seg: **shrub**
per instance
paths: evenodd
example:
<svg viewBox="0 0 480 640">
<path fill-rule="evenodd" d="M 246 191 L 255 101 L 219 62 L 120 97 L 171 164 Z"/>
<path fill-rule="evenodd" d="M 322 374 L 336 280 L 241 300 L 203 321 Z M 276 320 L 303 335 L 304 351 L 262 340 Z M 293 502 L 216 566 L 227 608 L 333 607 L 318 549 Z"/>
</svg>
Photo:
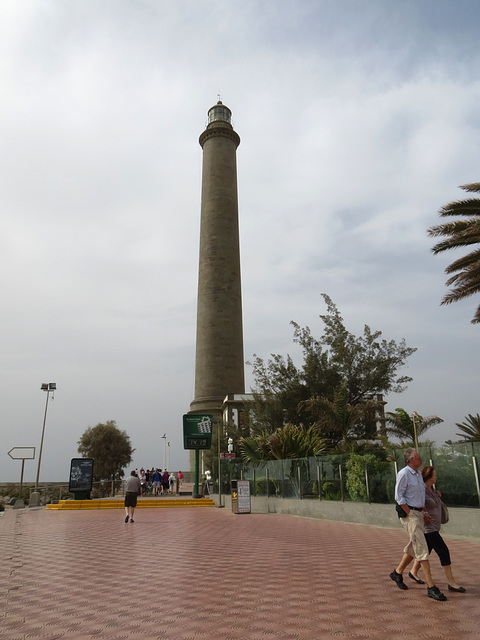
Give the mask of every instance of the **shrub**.
<svg viewBox="0 0 480 640">
<path fill-rule="evenodd" d="M 256 495 L 262 496 L 263 495 L 267 495 L 267 481 L 266 477 L 261 477 L 256 479 L 255 487 Z M 272 480 L 269 480 L 268 487 L 268 494 L 273 497 L 276 493 L 275 485 Z"/>
</svg>

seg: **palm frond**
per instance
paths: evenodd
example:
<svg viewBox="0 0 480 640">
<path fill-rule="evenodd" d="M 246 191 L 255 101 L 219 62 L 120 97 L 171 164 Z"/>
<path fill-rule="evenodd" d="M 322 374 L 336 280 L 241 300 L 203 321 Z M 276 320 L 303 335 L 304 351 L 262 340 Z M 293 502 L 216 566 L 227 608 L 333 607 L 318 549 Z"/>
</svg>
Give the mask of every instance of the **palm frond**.
<svg viewBox="0 0 480 640">
<path fill-rule="evenodd" d="M 439 211 L 440 217 L 458 216 L 458 220 L 430 227 L 427 231 L 431 237 L 444 237 L 430 250 L 436 255 L 445 251 L 480 244 L 480 198 L 469 198 L 445 204 Z M 447 305 L 464 299 L 480 292 L 480 250 L 478 249 L 452 262 L 445 270 L 447 274 L 453 274 L 446 282 L 447 287 L 454 287 L 442 298 L 441 305 Z M 461 186 L 465 191 L 480 193 L 480 183 L 472 183 Z M 472 320 L 472 324 L 480 323 L 480 306 L 479 304 Z"/>
<path fill-rule="evenodd" d="M 462 433 L 455 434 L 466 439 L 470 441 L 480 441 L 480 416 L 477 412 L 476 417 L 469 413 L 466 419 L 463 423 L 456 423 L 456 426 L 460 429 Z"/>
<path fill-rule="evenodd" d="M 466 269 L 473 269 L 480 268 L 480 249 L 477 249 L 450 264 L 445 270 L 446 273 L 453 273 L 454 271 Z"/>
<path fill-rule="evenodd" d="M 480 183 L 471 183 L 469 184 L 462 185 L 459 187 L 468 192 L 479 192 L 480 194 Z"/>
</svg>

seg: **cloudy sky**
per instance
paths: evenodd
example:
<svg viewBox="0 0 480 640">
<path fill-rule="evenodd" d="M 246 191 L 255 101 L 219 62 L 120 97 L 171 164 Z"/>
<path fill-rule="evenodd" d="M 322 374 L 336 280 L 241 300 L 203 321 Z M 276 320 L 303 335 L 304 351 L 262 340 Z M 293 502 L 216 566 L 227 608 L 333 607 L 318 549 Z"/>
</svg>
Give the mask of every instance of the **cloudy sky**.
<svg viewBox="0 0 480 640">
<path fill-rule="evenodd" d="M 404 394 L 388 396 L 388 409 L 439 415 L 446 421 L 428 433 L 438 444 L 456 435 L 455 423 L 478 411 L 480 328 L 469 324 L 479 299 L 439 307 L 446 290 L 444 268 L 456 255 L 433 257 L 426 229 L 437 222 L 441 205 L 464 196 L 458 185 L 480 180 L 480 50 L 478 46 L 479 3 L 475 0 L 291 0 L 68 0 L 0 0 L 0 213 L 0 277 L 2 297 L 0 439 L 0 481 L 19 480 L 21 464 L 6 455 L 15 446 L 39 446 L 46 398 L 39 385 L 56 381 L 58 390 L 48 409 L 41 480 L 67 480 L 71 458 L 77 456 L 77 442 L 86 427 L 112 419 L 131 436 L 137 466 L 162 465 L 166 432 L 172 469 L 187 467 L 180 420 L 193 398 L 197 277 L 202 153 L 197 138 L 205 127 L 207 111 L 219 97 L 230 107 L 241 144 L 237 152 L 243 289 L 245 360 L 274 353 L 299 355 L 292 341 L 291 319 L 322 334 L 323 291 L 336 302 L 350 331 L 360 335 L 365 324 L 419 349 L 403 372 L 414 379 Z M 25 462 L 25 480 L 35 480 L 36 462 Z M 253 381 L 247 367 L 247 390 Z"/>
</svg>

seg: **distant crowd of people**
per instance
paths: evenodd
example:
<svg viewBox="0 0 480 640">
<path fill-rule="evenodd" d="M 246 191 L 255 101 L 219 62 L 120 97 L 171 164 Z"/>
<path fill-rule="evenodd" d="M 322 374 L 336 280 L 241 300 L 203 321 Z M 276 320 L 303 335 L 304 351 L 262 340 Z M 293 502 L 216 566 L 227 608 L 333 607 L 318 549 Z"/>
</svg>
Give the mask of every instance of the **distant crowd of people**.
<svg viewBox="0 0 480 640">
<path fill-rule="evenodd" d="M 134 474 L 139 480 L 139 495 L 142 497 L 148 495 L 158 496 L 161 495 L 172 495 L 176 490 L 176 483 L 178 480 L 178 488 L 182 488 L 183 476 L 182 470 L 178 471 L 177 475 L 173 472 L 169 472 L 165 469 L 162 473 L 162 468 L 156 468 L 152 467 L 151 469 L 135 469 Z"/>
</svg>

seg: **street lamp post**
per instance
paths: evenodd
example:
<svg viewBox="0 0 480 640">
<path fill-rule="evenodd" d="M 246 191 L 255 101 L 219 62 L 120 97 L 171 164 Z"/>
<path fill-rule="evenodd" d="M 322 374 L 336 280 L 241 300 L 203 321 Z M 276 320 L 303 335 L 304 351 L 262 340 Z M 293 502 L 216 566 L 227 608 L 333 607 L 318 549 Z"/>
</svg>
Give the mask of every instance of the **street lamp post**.
<svg viewBox="0 0 480 640">
<path fill-rule="evenodd" d="M 416 424 L 415 420 L 419 418 L 420 417 L 417 412 L 414 411 L 412 415 L 414 431 L 414 435 L 415 445 L 416 450 L 418 451 L 418 444 L 417 431 Z"/>
<path fill-rule="evenodd" d="M 33 493 L 30 502 L 32 506 L 38 505 L 40 501 L 39 498 L 38 488 L 40 471 L 43 448 L 45 430 L 48 406 L 49 398 L 52 392 L 52 400 L 56 389 L 56 383 L 42 383 L 40 389 L 47 392 L 45 409 L 43 422 L 41 439 L 37 469 L 34 495 Z"/>
<path fill-rule="evenodd" d="M 35 487 L 35 491 L 38 491 L 38 487 L 40 470 L 43 448 L 44 437 L 46 422 L 47 412 L 48 408 L 48 404 L 50 393 L 53 395 L 56 388 L 56 383 L 42 383 L 41 390 L 45 391 L 47 392 L 45 410 L 42 431 L 37 470 L 36 480 Z"/>
<path fill-rule="evenodd" d="M 168 446 L 167 453 L 167 469 L 170 470 L 170 442 L 168 442 L 167 445 Z"/>
</svg>

